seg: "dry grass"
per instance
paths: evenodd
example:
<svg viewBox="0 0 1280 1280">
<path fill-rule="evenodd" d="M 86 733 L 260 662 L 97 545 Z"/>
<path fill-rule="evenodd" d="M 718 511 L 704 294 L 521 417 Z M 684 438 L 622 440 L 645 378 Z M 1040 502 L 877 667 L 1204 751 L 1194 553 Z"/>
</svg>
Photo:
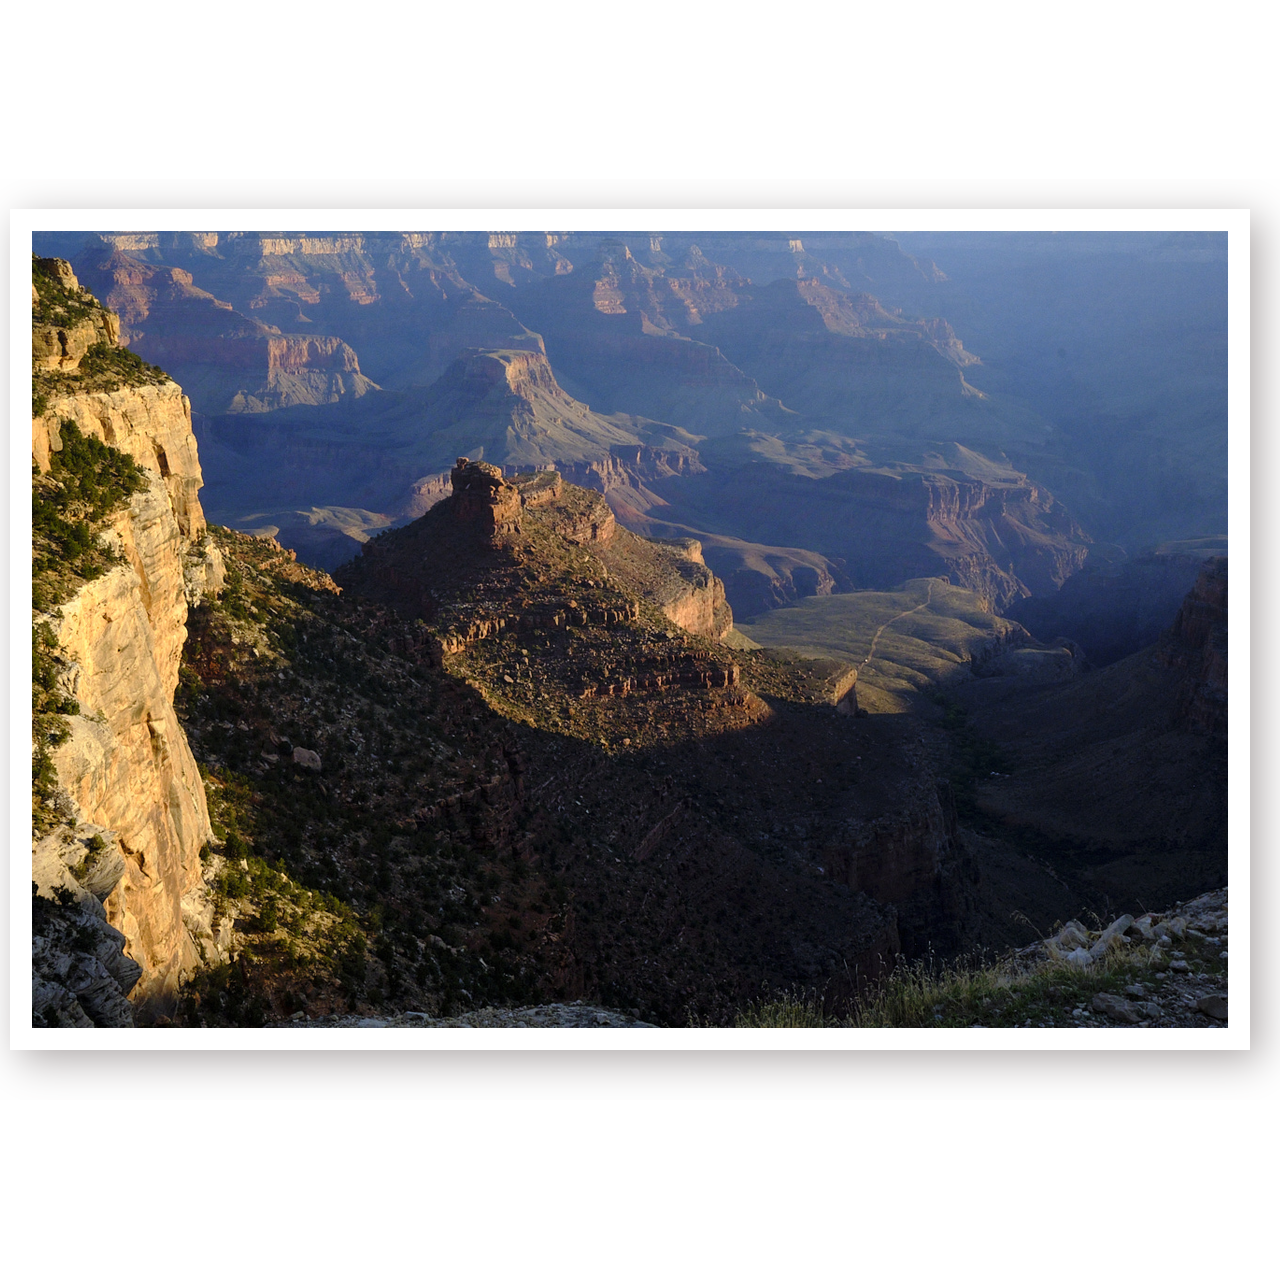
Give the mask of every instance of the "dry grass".
<svg viewBox="0 0 1280 1280">
<path fill-rule="evenodd" d="M 1012 1027 L 1031 1025 L 1073 1025 L 1072 1009 L 1087 1006 L 1100 991 L 1119 995 L 1127 985 L 1152 976 L 1151 951 L 1147 946 L 1119 945 L 1084 971 L 1054 957 L 1030 963 L 1025 957 L 1011 957 L 993 964 L 962 961 L 934 966 L 925 961 L 901 965 L 843 1015 L 826 1014 L 818 994 L 773 996 L 756 1002 L 739 1014 L 735 1024 L 740 1027 L 841 1027 L 845 1028 Z"/>
</svg>

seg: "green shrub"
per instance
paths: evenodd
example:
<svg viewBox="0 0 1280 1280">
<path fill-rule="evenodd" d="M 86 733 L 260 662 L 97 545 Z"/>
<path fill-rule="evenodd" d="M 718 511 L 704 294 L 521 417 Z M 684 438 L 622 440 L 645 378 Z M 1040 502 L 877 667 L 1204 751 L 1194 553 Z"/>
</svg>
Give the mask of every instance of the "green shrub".
<svg viewBox="0 0 1280 1280">
<path fill-rule="evenodd" d="M 170 380 L 164 370 L 143 360 L 132 351 L 109 342 L 101 342 L 91 345 L 81 360 L 78 372 L 80 377 L 91 383 L 94 390 L 113 391 L 125 386 L 160 385 Z"/>
<path fill-rule="evenodd" d="M 103 310 L 92 294 L 84 290 L 73 292 L 66 287 L 60 278 L 53 273 L 52 260 L 40 258 L 32 254 L 32 282 L 37 296 L 32 307 L 33 324 L 69 327 L 98 314 Z"/>
<path fill-rule="evenodd" d="M 120 559 L 98 539 L 95 527 L 149 483 L 145 472 L 126 454 L 94 438 L 83 435 L 73 421 L 66 419 L 61 424 L 62 450 L 51 454 L 48 475 L 33 474 L 32 501 L 33 607 L 44 612 L 69 595 L 76 580 L 93 580 Z"/>
</svg>

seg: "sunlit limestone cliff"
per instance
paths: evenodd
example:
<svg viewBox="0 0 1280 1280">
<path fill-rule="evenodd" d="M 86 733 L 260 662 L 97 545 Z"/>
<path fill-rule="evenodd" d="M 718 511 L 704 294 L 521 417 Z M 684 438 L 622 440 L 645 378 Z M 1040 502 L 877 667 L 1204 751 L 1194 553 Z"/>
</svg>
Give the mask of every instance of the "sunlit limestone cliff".
<svg viewBox="0 0 1280 1280">
<path fill-rule="evenodd" d="M 173 707 L 189 604 L 220 585 L 222 560 L 205 538 L 205 521 L 197 494 L 202 482 L 188 401 L 177 384 L 117 346 L 118 321 L 82 289 L 65 261 L 36 258 L 33 262 L 33 779 L 33 886 L 35 925 L 34 1018 L 52 1025 L 122 1025 L 162 1013 L 182 976 L 215 949 L 200 877 L 200 852 L 211 834 L 203 784 Z"/>
</svg>

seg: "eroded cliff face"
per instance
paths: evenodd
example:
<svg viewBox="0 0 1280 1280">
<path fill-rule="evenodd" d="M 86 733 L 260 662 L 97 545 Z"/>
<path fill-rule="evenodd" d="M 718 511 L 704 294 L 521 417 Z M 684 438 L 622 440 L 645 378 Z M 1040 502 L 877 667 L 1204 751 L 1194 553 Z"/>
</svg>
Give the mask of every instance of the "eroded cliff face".
<svg viewBox="0 0 1280 1280">
<path fill-rule="evenodd" d="M 128 455 L 141 467 L 147 483 L 97 534 L 121 559 L 105 573 L 85 582 L 46 617 L 62 656 L 61 690 L 77 701 L 80 713 L 66 717 L 70 735 L 52 751 L 64 824 L 39 843 L 32 875 L 46 896 L 59 884 L 95 915 L 91 897 L 101 902 L 106 924 L 122 934 L 125 953 L 140 970 L 128 996 L 143 1021 L 163 1011 L 182 974 L 201 961 L 200 916 L 207 919 L 200 875 L 200 851 L 212 835 L 202 781 L 172 704 L 186 632 L 187 605 L 221 586 L 221 557 L 205 536 L 205 522 L 197 494 L 202 481 L 187 399 L 175 383 L 164 383 L 55 394 L 32 424 L 32 464 L 43 473 L 63 447 L 64 422 Z M 86 859 L 76 847 L 85 831 L 99 836 L 105 851 Z"/>
<path fill-rule="evenodd" d="M 178 377 L 200 411 L 212 414 L 258 413 L 297 404 L 314 405 L 360 397 L 376 385 L 361 373 L 356 352 L 338 336 L 284 332 L 234 308 L 211 293 L 196 286 L 189 270 L 153 265 L 105 246 L 81 255 L 77 266 L 90 289 L 112 310 L 101 312 L 117 329 L 109 336 Z"/>
<path fill-rule="evenodd" d="M 104 312 L 70 324 L 62 325 L 33 325 L 32 338 L 33 368 L 55 372 L 75 372 L 91 346 L 99 342 L 116 342 L 119 335 L 119 326 L 113 314 Z"/>
<path fill-rule="evenodd" d="M 639 527 L 655 531 L 663 525 L 697 529 L 713 525 L 734 528 L 742 540 L 737 550 L 747 551 L 747 541 L 757 544 L 757 556 L 769 560 L 769 549 L 808 548 L 821 554 L 808 565 L 818 569 L 826 557 L 840 570 L 841 586 L 885 588 L 914 577 L 942 576 L 983 596 L 996 610 L 1035 592 L 1052 592 L 1082 565 L 1090 550 L 1086 534 L 1050 493 L 1011 470 L 992 483 L 944 474 L 941 467 L 883 468 L 856 466 L 817 478 L 770 467 L 749 465 L 652 484 L 666 505 L 645 511 Z M 743 615 L 754 611 L 749 597 L 743 600 Z M 821 593 L 820 579 L 806 594 Z"/>
<path fill-rule="evenodd" d="M 1171 628 L 1162 638 L 1156 652 L 1160 663 L 1185 674 L 1178 698 L 1177 717 L 1180 724 L 1225 740 L 1227 725 L 1227 558 L 1216 557 L 1207 561 L 1191 591 L 1187 595 Z"/>
<path fill-rule="evenodd" d="M 642 538 L 625 530 L 618 530 L 602 553 L 603 562 L 623 580 L 641 584 L 644 594 L 675 624 L 694 634 L 720 640 L 732 629 L 732 612 L 726 599 L 724 583 L 706 565 L 700 543 L 693 538 L 662 542 Z"/>
<path fill-rule="evenodd" d="M 706 565 L 697 540 L 683 539 L 663 542 L 642 538 L 619 526 L 609 505 L 594 491 L 567 485 L 558 471 L 547 470 L 505 479 L 498 466 L 459 457 L 450 477 L 451 491 L 442 528 L 467 530 L 481 545 L 525 555 L 529 534 L 544 528 L 568 546 L 588 549 L 600 562 L 608 578 L 659 609 L 672 623 L 694 634 L 720 640 L 732 628 L 732 612 L 726 601 L 724 585 Z M 373 562 L 381 566 L 379 576 L 392 586 L 406 578 L 406 570 L 383 565 L 380 545 L 365 544 Z M 430 617 L 432 606 L 427 594 L 417 606 L 424 617 Z"/>
</svg>

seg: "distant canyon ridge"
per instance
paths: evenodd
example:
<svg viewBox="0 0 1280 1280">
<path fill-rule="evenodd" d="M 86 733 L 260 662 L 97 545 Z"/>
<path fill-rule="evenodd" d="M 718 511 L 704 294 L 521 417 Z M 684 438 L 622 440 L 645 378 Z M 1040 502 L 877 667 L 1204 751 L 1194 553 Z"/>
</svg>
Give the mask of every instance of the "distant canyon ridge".
<svg viewBox="0 0 1280 1280">
<path fill-rule="evenodd" d="M 622 526 L 649 536 L 698 539 L 736 614 L 746 618 L 806 597 L 938 575 L 980 593 L 993 609 L 1060 629 L 1052 603 L 1069 581 L 1092 618 L 1128 592 L 1120 627 L 1146 637 L 1187 589 L 1202 556 L 1225 550 L 1225 237 L 1162 234 L 882 235 L 865 232 L 518 232 L 209 232 L 39 233 L 36 250 L 70 258 L 80 281 L 120 317 L 120 342 L 168 371 L 191 397 L 211 519 L 245 531 L 271 533 L 315 566 L 336 569 L 381 530 L 416 519 L 448 493 L 448 471 L 462 455 L 514 472 L 547 467 L 602 494 Z M 1178 555 L 1186 566 L 1127 572 L 1130 560 Z"/>
</svg>

